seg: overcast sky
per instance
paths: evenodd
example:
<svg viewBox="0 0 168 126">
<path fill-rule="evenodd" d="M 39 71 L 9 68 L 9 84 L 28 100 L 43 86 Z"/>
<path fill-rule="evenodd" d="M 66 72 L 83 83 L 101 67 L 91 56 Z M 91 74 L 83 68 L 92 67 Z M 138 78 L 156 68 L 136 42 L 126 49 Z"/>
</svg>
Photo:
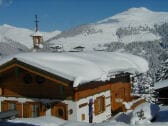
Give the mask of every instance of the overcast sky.
<svg viewBox="0 0 168 126">
<path fill-rule="evenodd" d="M 39 26 L 41 31 L 46 31 L 61 30 L 61 31 L 83 24 L 92 23 L 103 19 L 109 17 L 133 7 L 145 7 L 151 10 L 156 11 L 168 11 L 168 0 L 0 0 L 0 25 L 7 24 L 12 25 L 18 27 L 24 27 L 30 29 L 34 29 L 34 15 L 37 14 L 40 22 L 39 21 Z"/>
</svg>

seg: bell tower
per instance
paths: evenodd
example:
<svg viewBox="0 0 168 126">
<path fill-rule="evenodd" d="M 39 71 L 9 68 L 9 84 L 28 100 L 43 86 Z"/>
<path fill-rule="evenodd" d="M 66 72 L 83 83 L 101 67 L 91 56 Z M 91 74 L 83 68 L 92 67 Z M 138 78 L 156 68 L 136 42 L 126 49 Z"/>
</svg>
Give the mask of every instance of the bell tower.
<svg viewBox="0 0 168 126">
<path fill-rule="evenodd" d="M 37 50 L 43 47 L 42 45 L 43 41 L 43 37 L 41 33 L 39 32 L 38 23 L 39 22 L 37 18 L 37 15 L 35 15 L 35 22 L 34 20 L 35 24 L 35 31 L 33 35 L 32 36 L 33 40 L 34 50 Z"/>
</svg>

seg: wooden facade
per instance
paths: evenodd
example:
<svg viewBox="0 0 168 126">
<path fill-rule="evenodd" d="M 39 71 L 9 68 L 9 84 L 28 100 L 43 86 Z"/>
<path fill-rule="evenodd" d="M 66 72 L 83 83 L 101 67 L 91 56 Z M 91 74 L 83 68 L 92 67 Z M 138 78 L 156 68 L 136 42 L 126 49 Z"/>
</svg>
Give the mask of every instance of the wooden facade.
<svg viewBox="0 0 168 126">
<path fill-rule="evenodd" d="M 20 111 L 18 117 L 33 117 L 45 115 L 47 110 L 51 108 L 51 115 L 56 116 L 63 119 L 68 120 L 68 116 L 69 110 L 68 105 L 60 101 L 69 100 L 76 102 L 81 99 L 98 94 L 105 91 L 110 90 L 110 97 L 100 96 L 102 97 L 97 97 L 93 103 L 94 105 L 94 114 L 97 115 L 104 112 L 106 107 L 111 106 L 111 112 L 123 111 L 123 106 L 122 102 L 127 100 L 127 102 L 131 100 L 130 94 L 131 90 L 130 83 L 129 74 L 121 74 L 116 76 L 116 78 L 112 78 L 111 80 L 104 82 L 97 81 L 79 85 L 79 86 L 73 89 L 72 82 L 64 78 L 62 78 L 47 72 L 25 63 L 19 61 L 13 60 L 0 67 L 0 93 L 1 97 L 8 97 L 25 98 L 52 99 L 58 100 L 57 102 L 53 102 L 49 104 L 38 101 L 30 102 L 25 102 L 21 103 L 17 101 L 2 101 L 1 110 L 3 111 L 13 109 Z M 105 105 L 105 100 L 109 98 L 111 102 L 109 105 Z M 81 107 L 85 106 L 89 106 L 89 103 L 82 103 Z M 84 121 L 86 115 L 82 114 L 81 117 Z M 11 108 L 12 106 L 13 104 L 13 108 Z"/>
<path fill-rule="evenodd" d="M 71 98 L 70 95 L 71 97 L 73 93 L 69 86 L 65 86 L 58 83 L 53 82 L 38 75 L 36 75 L 32 73 L 30 73 L 20 68 L 16 68 L 12 69 L 7 71 L 9 72 L 3 72 L 5 73 L 1 74 L 1 82 L 2 95 L 5 96 L 23 97 L 42 98 L 57 98 L 62 99 Z"/>
<path fill-rule="evenodd" d="M 16 116 L 18 117 L 22 117 L 22 104 L 21 104 L 17 101 L 3 101 L 1 104 L 1 110 L 3 111 L 12 110 L 16 110 L 20 113 Z"/>
<path fill-rule="evenodd" d="M 75 96 L 74 96 L 76 101 L 82 98 L 88 97 L 101 92 L 106 91 L 110 89 L 111 95 L 111 108 L 112 112 L 116 112 L 123 111 L 124 107 L 122 103 L 124 101 L 128 102 L 131 101 L 131 86 L 129 76 L 129 74 L 125 74 L 124 76 L 121 74 L 116 78 L 109 80 L 111 81 L 103 82 L 93 82 L 86 84 L 82 85 L 75 89 Z"/>
<path fill-rule="evenodd" d="M 68 120 L 68 105 L 62 103 L 56 102 L 50 107 L 52 107 L 51 111 L 52 115 L 63 119 Z"/>
</svg>

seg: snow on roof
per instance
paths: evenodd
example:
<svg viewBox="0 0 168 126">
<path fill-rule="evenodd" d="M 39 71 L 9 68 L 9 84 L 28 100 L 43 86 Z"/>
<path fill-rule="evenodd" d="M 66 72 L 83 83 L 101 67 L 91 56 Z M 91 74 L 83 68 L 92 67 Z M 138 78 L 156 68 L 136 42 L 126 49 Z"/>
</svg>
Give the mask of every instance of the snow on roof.
<svg viewBox="0 0 168 126">
<path fill-rule="evenodd" d="M 44 36 L 38 31 L 36 32 L 31 36 Z"/>
<path fill-rule="evenodd" d="M 70 52 L 58 53 L 25 53 L 19 54 L 5 58 L 1 60 L 0 61 L 0 65 L 2 65 L 7 62 L 15 58 L 18 60 L 36 67 L 54 74 L 72 81 L 74 82 L 74 87 L 76 87 L 80 84 L 82 84 L 87 82 L 99 80 L 103 81 L 108 80 L 110 76 L 114 75 L 116 73 L 124 72 L 135 73 L 139 73 L 146 72 L 148 69 L 148 65 L 147 61 L 140 57 L 129 54 L 123 54 L 115 52 L 98 52 L 95 51 L 91 52 L 82 52 L 74 53 Z"/>
<path fill-rule="evenodd" d="M 166 87 L 168 87 L 168 80 L 161 80 L 163 81 L 156 82 L 154 85 L 154 89 L 160 89 Z"/>
</svg>

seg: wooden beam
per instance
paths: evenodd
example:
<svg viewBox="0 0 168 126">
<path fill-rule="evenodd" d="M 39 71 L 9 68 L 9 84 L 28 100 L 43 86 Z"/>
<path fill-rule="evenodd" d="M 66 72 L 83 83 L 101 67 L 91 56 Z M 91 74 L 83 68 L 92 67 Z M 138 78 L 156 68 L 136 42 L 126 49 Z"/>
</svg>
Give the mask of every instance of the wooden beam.
<svg viewBox="0 0 168 126">
<path fill-rule="evenodd" d="M 70 86 L 66 83 L 53 78 L 41 73 L 35 71 L 30 69 L 18 64 L 13 64 L 11 65 L 6 67 L 0 70 L 0 73 L 2 73 L 6 71 L 15 67 L 18 67 L 23 69 L 32 73 L 43 77 L 52 81 L 60 84 L 64 86 Z"/>
<path fill-rule="evenodd" d="M 16 66 L 21 68 L 32 73 L 43 77 L 52 81 L 63 85 L 64 86 L 68 86 L 68 84 L 53 78 L 38 72 L 32 70 L 18 64 L 16 64 Z"/>
<path fill-rule="evenodd" d="M 0 73 L 2 73 L 10 69 L 15 67 L 16 65 L 17 64 L 13 64 L 11 65 L 6 67 L 2 69 L 0 69 Z"/>
</svg>

